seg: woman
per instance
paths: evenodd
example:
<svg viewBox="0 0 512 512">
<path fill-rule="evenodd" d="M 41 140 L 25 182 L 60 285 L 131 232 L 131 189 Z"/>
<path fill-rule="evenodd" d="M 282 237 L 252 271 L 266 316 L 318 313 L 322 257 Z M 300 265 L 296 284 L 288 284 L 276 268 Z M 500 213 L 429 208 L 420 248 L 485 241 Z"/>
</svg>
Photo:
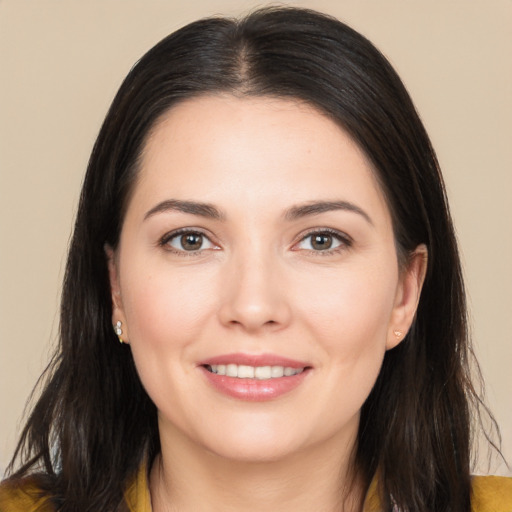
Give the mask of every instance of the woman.
<svg viewBox="0 0 512 512">
<path fill-rule="evenodd" d="M 47 384 L 24 429 L 9 478 L 0 490 L 0 510 L 120 511 L 125 510 L 335 510 L 432 511 L 511 510 L 512 484 L 508 479 L 470 477 L 470 421 L 480 402 L 469 379 L 469 355 L 463 285 L 453 230 L 435 154 L 408 95 L 392 67 L 366 39 L 338 21 L 311 11 L 286 8 L 260 10 L 239 21 L 217 18 L 192 23 L 157 44 L 132 69 L 113 102 L 90 158 L 69 255 L 62 299 L 60 346 L 48 375 Z"/>
</svg>

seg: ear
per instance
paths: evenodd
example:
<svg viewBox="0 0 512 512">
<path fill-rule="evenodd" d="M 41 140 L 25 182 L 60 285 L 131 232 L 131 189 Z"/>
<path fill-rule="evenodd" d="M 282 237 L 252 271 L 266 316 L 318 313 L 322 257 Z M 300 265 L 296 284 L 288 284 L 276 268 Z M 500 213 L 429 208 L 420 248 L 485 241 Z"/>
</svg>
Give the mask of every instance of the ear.
<svg viewBox="0 0 512 512">
<path fill-rule="evenodd" d="M 116 333 L 121 343 L 129 343 L 128 338 L 127 326 L 123 308 L 120 287 L 119 278 L 118 263 L 114 249 L 108 245 L 105 245 L 105 252 L 107 260 L 112 304 L 112 325 L 117 329 Z"/>
<path fill-rule="evenodd" d="M 428 256 L 428 252 L 425 245 L 421 243 L 409 257 L 406 267 L 402 270 L 397 289 L 394 306 L 388 330 L 386 349 L 391 349 L 398 345 L 405 337 L 414 319 L 419 301 L 423 284 L 427 270 Z"/>
</svg>

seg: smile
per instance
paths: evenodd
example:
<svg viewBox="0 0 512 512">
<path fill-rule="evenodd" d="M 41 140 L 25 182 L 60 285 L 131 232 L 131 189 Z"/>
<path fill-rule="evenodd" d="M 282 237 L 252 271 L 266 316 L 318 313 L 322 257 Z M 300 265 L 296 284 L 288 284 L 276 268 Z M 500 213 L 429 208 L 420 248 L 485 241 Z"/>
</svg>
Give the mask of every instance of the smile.
<svg viewBox="0 0 512 512">
<path fill-rule="evenodd" d="M 266 380 L 284 377 L 290 377 L 303 372 L 305 368 L 296 368 L 285 366 L 255 366 L 231 364 L 214 364 L 205 366 L 209 372 L 222 376 L 226 376 L 241 379 L 249 379 Z"/>
<path fill-rule="evenodd" d="M 232 353 L 217 356 L 201 361 L 197 367 L 202 374 L 209 386 L 221 394 L 238 400 L 259 402 L 276 399 L 284 395 L 288 395 L 298 388 L 302 388 L 314 369 L 307 362 L 288 358 L 274 354 L 263 354 L 255 355 L 240 353 Z"/>
</svg>

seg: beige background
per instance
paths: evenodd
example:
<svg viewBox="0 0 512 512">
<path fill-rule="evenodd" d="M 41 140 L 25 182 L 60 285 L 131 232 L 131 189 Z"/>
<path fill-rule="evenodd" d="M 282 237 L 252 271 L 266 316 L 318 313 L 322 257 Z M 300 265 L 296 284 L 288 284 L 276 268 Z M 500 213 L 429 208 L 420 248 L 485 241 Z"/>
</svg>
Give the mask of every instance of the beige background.
<svg viewBox="0 0 512 512">
<path fill-rule="evenodd" d="M 85 1 L 29 0 L 0 0 L 0 471 L 5 467 L 14 445 L 25 401 L 47 359 L 56 330 L 59 289 L 68 239 L 83 173 L 98 128 L 120 82 L 137 58 L 170 31 L 196 18 L 217 13 L 238 14 L 263 3 L 238 0 L 148 0 L 89 0 Z M 366 35 L 390 58 L 407 85 L 430 134 L 444 170 L 464 260 L 474 328 L 474 337 L 487 385 L 488 400 L 501 426 L 505 456 L 512 462 L 512 220 L 512 0 L 431 0 L 422 2 L 409 0 L 307 0 L 294 3 L 332 13 Z M 503 465 L 491 470 L 511 474 Z"/>
</svg>

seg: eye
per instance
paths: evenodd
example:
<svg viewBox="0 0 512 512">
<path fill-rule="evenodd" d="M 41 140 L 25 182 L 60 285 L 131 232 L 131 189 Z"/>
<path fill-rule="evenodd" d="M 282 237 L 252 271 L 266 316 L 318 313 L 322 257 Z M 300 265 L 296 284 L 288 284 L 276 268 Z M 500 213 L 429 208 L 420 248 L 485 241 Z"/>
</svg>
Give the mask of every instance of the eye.
<svg viewBox="0 0 512 512">
<path fill-rule="evenodd" d="M 181 231 L 171 233 L 167 235 L 161 240 L 160 244 L 171 248 L 175 252 L 196 252 L 211 249 L 215 249 L 216 247 L 206 235 L 201 232 L 190 230 L 179 230 Z"/>
<path fill-rule="evenodd" d="M 351 241 L 347 236 L 337 232 L 329 230 L 323 230 L 310 233 L 301 239 L 301 241 L 295 246 L 297 250 L 305 250 L 319 252 L 334 252 L 338 249 L 345 247 L 349 247 L 351 245 Z"/>
</svg>

